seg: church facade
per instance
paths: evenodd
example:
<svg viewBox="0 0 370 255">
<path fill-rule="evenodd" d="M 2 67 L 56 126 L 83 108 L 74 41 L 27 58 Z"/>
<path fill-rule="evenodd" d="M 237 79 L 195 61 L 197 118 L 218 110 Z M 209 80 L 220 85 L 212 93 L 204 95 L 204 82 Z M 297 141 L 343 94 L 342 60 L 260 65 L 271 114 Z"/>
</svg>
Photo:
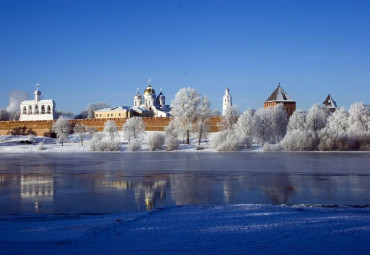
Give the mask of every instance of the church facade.
<svg viewBox="0 0 370 255">
<path fill-rule="evenodd" d="M 55 109 L 56 105 L 54 101 L 52 99 L 42 100 L 41 97 L 41 92 L 38 87 L 39 87 L 39 84 L 36 84 L 36 89 L 34 93 L 34 99 L 32 100 L 26 100 L 21 102 L 20 107 L 20 121 L 27 121 L 50 120 L 54 120 L 55 118 Z"/>
</svg>

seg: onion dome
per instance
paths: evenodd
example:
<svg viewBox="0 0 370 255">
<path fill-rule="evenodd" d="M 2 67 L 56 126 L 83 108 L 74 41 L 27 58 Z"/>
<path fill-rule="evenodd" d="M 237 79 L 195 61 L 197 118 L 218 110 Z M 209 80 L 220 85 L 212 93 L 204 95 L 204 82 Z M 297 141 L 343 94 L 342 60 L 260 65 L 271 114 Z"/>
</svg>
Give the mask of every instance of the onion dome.
<svg viewBox="0 0 370 255">
<path fill-rule="evenodd" d="M 139 91 L 139 89 L 137 89 L 137 92 L 135 96 L 134 95 L 134 99 L 139 99 L 140 98 L 141 100 L 142 97 Z"/>
<path fill-rule="evenodd" d="M 36 85 L 36 89 L 34 93 L 34 95 L 36 95 L 40 96 L 41 94 L 41 92 L 38 87 L 39 87 L 39 86 L 38 82 Z"/>
<path fill-rule="evenodd" d="M 151 84 L 151 80 L 149 79 L 148 83 L 149 83 L 147 88 L 146 89 L 145 88 L 144 95 L 155 95 L 155 91 L 152 87 Z"/>
</svg>

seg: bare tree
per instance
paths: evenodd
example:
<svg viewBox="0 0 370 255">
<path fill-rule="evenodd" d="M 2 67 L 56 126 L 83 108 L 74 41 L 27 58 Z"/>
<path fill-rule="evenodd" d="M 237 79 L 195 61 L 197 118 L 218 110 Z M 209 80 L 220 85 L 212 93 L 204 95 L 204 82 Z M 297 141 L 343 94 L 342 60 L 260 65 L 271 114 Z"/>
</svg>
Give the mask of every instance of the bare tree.
<svg viewBox="0 0 370 255">
<path fill-rule="evenodd" d="M 196 125 L 195 129 L 198 135 L 198 145 L 200 145 L 201 141 L 201 140 L 204 136 L 206 140 L 208 130 L 208 126 L 207 125 L 209 120 L 211 116 L 212 110 L 211 110 L 209 101 L 207 97 L 203 97 L 199 106 L 198 116 L 197 117 Z"/>
<path fill-rule="evenodd" d="M 183 134 L 186 139 L 186 143 L 190 145 L 190 132 L 194 130 L 194 126 L 196 123 L 201 111 L 202 105 L 209 108 L 207 101 L 203 99 L 199 92 L 192 88 L 182 88 L 176 93 L 175 98 L 172 102 L 172 108 L 171 113 L 174 118 L 174 125 L 179 132 Z M 202 121 L 205 123 L 206 118 Z M 202 124 L 200 127 L 204 128 Z"/>
<path fill-rule="evenodd" d="M 86 136 L 87 128 L 87 126 L 82 124 L 77 123 L 74 127 L 73 130 L 76 134 L 77 133 L 80 140 L 81 145 L 83 146 L 83 142 Z"/>
<path fill-rule="evenodd" d="M 139 139 L 143 136 L 145 128 L 145 126 L 141 117 L 134 117 L 126 120 L 126 122 L 123 126 L 122 129 L 124 136 L 124 137 L 127 141 L 128 139 L 129 145 L 131 141 L 131 138 L 135 139 Z"/>
<path fill-rule="evenodd" d="M 71 126 L 68 119 L 58 119 L 52 126 L 52 132 L 53 130 L 56 134 L 58 138 L 58 143 L 59 141 L 62 145 L 63 146 L 64 141 L 68 140 L 68 134 L 69 134 L 71 130 Z"/>
<path fill-rule="evenodd" d="M 225 116 L 223 116 L 222 115 L 221 120 L 218 126 L 219 126 L 220 130 L 229 130 L 233 129 L 234 125 L 236 124 L 238 120 L 239 114 L 238 108 L 235 106 L 230 106 L 228 107 L 227 107 Z"/>
<path fill-rule="evenodd" d="M 114 141 L 115 135 L 116 137 L 117 129 L 117 128 L 115 124 L 115 121 L 111 120 L 109 120 L 105 122 L 104 127 L 104 132 L 108 133 L 111 139 L 111 141 Z"/>
<path fill-rule="evenodd" d="M 93 104 L 93 103 L 88 105 L 87 108 L 87 118 L 94 118 L 95 116 L 95 111 L 98 110 L 106 108 L 109 108 L 110 106 L 110 105 L 104 102 L 100 102 L 100 103 Z"/>
</svg>

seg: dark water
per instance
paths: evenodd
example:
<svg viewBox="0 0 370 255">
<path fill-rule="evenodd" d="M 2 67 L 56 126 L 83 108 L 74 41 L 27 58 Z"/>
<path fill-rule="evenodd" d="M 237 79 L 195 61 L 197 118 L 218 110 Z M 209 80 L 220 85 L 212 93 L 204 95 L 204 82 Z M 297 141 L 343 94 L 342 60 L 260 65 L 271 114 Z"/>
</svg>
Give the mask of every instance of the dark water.
<svg viewBox="0 0 370 255">
<path fill-rule="evenodd" d="M 235 153 L 199 153 L 155 152 L 139 153 L 89 153 L 67 154 L 60 153 L 10 154 L 0 154 L 0 214 L 35 213 L 63 213 L 67 214 L 84 213 L 108 213 L 149 210 L 158 207 L 191 204 L 239 204 L 244 203 L 279 204 L 320 204 L 359 205 L 370 204 L 370 153 L 364 153 Z"/>
</svg>

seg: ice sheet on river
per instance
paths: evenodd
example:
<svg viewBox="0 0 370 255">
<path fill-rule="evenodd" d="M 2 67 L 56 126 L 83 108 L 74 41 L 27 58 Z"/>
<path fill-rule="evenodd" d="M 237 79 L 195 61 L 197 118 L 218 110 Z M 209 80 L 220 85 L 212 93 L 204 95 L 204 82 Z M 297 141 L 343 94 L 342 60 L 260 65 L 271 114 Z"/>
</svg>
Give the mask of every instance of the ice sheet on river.
<svg viewBox="0 0 370 255">
<path fill-rule="evenodd" d="M 3 254 L 64 254 L 72 252 L 78 254 L 110 254 L 114 253 L 127 254 L 367 254 L 370 249 L 370 208 L 330 208 L 297 206 L 249 205 L 230 205 L 228 206 L 184 206 L 170 207 L 149 212 L 100 215 L 0 215 L 0 249 Z"/>
</svg>

